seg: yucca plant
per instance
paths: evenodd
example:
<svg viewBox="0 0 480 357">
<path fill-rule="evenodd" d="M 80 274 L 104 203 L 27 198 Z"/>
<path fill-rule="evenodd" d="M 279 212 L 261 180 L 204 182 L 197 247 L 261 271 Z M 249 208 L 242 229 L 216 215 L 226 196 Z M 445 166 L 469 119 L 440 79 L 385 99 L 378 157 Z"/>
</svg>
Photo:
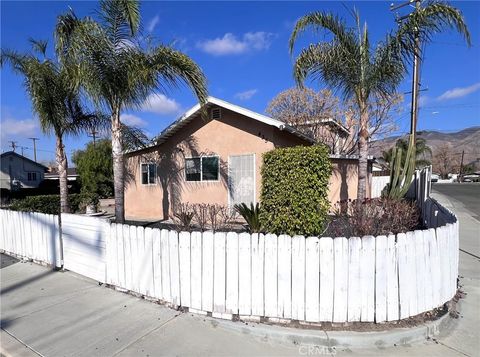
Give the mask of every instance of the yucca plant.
<svg viewBox="0 0 480 357">
<path fill-rule="evenodd" d="M 258 201 L 255 206 L 250 202 L 250 207 L 243 203 L 234 205 L 234 209 L 244 218 L 247 223 L 250 233 L 259 233 L 262 229 L 259 217 L 260 209 Z"/>
</svg>

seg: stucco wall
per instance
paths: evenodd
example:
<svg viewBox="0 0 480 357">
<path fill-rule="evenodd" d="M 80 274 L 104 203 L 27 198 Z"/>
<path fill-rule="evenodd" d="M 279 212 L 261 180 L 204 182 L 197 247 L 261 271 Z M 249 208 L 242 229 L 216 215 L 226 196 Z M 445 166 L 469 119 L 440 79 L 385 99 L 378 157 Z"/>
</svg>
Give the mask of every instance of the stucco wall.
<svg viewBox="0 0 480 357">
<path fill-rule="evenodd" d="M 25 160 L 15 154 L 4 154 L 0 160 L 1 167 L 0 174 L 0 188 L 11 190 L 11 180 L 19 180 L 23 188 L 36 188 L 44 180 L 44 171 L 43 167 L 28 160 Z M 28 172 L 36 172 L 36 181 L 28 181 Z"/>
<path fill-rule="evenodd" d="M 262 154 L 277 147 L 293 146 L 306 143 L 302 139 L 273 127 L 259 122 L 222 108 L 222 118 L 218 120 L 205 120 L 199 117 L 181 129 L 162 145 L 127 157 L 127 167 L 128 175 L 125 194 L 125 209 L 127 218 L 148 219 L 165 219 L 164 211 L 169 210 L 178 202 L 228 204 L 228 157 L 232 155 L 255 154 L 255 199 L 259 201 L 260 191 Z M 195 157 L 214 153 L 220 157 L 220 178 L 218 182 L 186 182 L 184 176 L 184 157 Z M 142 185 L 140 178 L 140 162 L 157 162 L 158 175 L 156 184 L 150 185 Z"/>
</svg>

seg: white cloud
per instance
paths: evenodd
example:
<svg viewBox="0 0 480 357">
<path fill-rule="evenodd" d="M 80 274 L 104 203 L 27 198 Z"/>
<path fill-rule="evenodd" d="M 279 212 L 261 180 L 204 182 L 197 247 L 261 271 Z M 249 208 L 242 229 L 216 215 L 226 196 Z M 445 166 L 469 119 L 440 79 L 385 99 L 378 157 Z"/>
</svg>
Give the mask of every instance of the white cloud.
<svg viewBox="0 0 480 357">
<path fill-rule="evenodd" d="M 173 99 L 171 99 L 162 94 L 150 94 L 142 106 L 142 110 L 147 112 L 151 112 L 159 114 L 176 114 L 180 112 L 181 108 L 179 104 Z"/>
<path fill-rule="evenodd" d="M 480 82 L 479 82 L 467 87 L 461 87 L 455 88 L 448 90 L 438 97 L 437 99 L 441 101 L 443 100 L 447 100 L 464 97 L 480 89 Z"/>
<path fill-rule="evenodd" d="M 27 138 L 34 135 L 38 133 L 39 127 L 38 120 L 34 119 L 16 119 L 9 117 L 0 121 L 0 131 L 2 140 L 11 140 Z"/>
<path fill-rule="evenodd" d="M 248 100 L 254 96 L 258 91 L 257 89 L 250 89 L 252 90 L 248 90 L 241 92 L 235 94 L 234 97 L 241 100 Z"/>
<path fill-rule="evenodd" d="M 127 124 L 125 125 L 132 126 L 142 128 L 147 126 L 148 124 L 146 121 L 139 117 L 132 114 L 121 114 L 120 118 L 122 123 Z"/>
<path fill-rule="evenodd" d="M 147 30 L 149 33 L 153 32 L 156 27 L 158 24 L 160 19 L 158 15 L 155 15 L 149 22 L 147 26 Z"/>
<path fill-rule="evenodd" d="M 241 38 L 237 38 L 233 33 L 227 33 L 222 37 L 198 42 L 197 47 L 205 52 L 216 56 L 240 54 L 250 51 L 257 51 L 269 49 L 273 35 L 273 34 L 265 32 L 249 32 L 244 34 Z"/>
</svg>

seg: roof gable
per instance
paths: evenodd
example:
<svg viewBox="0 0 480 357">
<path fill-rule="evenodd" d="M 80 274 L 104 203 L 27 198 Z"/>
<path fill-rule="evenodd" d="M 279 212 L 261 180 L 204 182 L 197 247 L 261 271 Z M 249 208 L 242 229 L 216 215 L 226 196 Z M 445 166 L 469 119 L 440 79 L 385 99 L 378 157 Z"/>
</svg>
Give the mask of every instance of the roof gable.
<svg viewBox="0 0 480 357">
<path fill-rule="evenodd" d="M 0 158 L 3 158 L 9 156 L 14 156 L 22 160 L 23 160 L 27 161 L 44 169 L 44 171 L 47 171 L 49 169 L 44 165 L 39 163 L 32 160 L 13 151 L 7 151 L 9 152 L 5 152 L 0 155 Z"/>
</svg>

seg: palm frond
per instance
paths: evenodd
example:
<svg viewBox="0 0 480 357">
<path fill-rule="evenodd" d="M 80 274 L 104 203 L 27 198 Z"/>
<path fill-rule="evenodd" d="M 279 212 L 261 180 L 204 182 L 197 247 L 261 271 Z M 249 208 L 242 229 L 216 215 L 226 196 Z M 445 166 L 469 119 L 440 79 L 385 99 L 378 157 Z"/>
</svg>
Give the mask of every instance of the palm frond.
<svg viewBox="0 0 480 357">
<path fill-rule="evenodd" d="M 47 46 L 48 42 L 45 40 L 36 40 L 32 38 L 30 38 L 29 41 L 31 44 L 33 51 L 37 52 L 43 56 L 45 57 L 46 55 Z"/>
</svg>

